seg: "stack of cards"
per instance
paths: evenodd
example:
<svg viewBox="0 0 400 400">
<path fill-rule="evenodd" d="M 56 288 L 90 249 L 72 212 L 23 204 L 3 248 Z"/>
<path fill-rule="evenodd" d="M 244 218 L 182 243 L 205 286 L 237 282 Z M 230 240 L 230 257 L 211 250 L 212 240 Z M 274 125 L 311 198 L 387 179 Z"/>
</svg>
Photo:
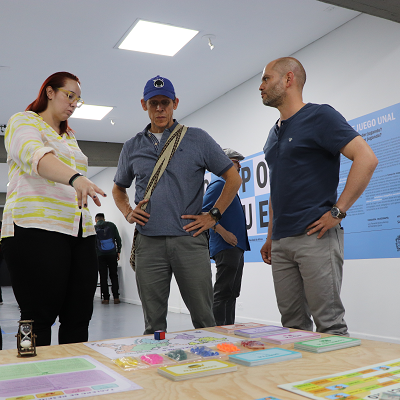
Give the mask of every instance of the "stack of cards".
<svg viewBox="0 0 400 400">
<path fill-rule="evenodd" d="M 229 355 L 229 360 L 236 363 L 247 366 L 255 366 L 280 362 L 303 357 L 302 356 L 301 353 L 284 349 L 276 348 L 267 349 L 234 355 Z"/>
<path fill-rule="evenodd" d="M 214 327 L 215 330 L 222 332 L 226 334 L 233 334 L 235 330 L 245 329 L 262 327 L 267 325 L 256 323 L 248 322 L 250 323 L 239 323 L 231 325 L 217 326 Z"/>
<path fill-rule="evenodd" d="M 276 335 L 290 332 L 291 331 L 287 328 L 283 328 L 283 327 L 268 325 L 270 326 L 265 326 L 261 327 L 244 329 L 236 330 L 234 332 L 236 335 L 253 338 L 254 337 L 259 337 L 268 335 Z"/>
<path fill-rule="evenodd" d="M 295 342 L 320 338 L 321 336 L 320 334 L 306 331 L 298 331 L 294 332 L 277 335 L 262 336 L 261 339 L 264 342 L 276 344 L 285 344 Z"/>
<path fill-rule="evenodd" d="M 319 339 L 305 342 L 301 341 L 294 344 L 294 348 L 299 350 L 303 350 L 315 353 L 319 353 L 351 347 L 361 345 L 360 339 L 356 339 L 340 336 L 332 336 Z"/>
<path fill-rule="evenodd" d="M 237 365 L 221 360 L 213 359 L 207 361 L 187 363 L 170 366 L 166 366 L 158 368 L 157 372 L 161 375 L 165 377 L 174 381 L 180 381 L 195 378 L 230 372 L 237 371 Z"/>
</svg>

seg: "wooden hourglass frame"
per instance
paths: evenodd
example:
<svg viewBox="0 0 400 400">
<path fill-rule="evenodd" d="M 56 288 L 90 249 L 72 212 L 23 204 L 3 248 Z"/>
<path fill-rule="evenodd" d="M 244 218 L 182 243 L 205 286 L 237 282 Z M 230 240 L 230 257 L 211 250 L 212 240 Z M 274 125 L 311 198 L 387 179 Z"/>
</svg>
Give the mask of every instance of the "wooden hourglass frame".
<svg viewBox="0 0 400 400">
<path fill-rule="evenodd" d="M 33 332 L 32 327 L 33 329 L 33 320 L 20 320 L 17 335 L 16 333 L 17 341 L 18 357 L 27 357 L 36 356 L 36 341 L 35 343 L 36 336 Z"/>
</svg>

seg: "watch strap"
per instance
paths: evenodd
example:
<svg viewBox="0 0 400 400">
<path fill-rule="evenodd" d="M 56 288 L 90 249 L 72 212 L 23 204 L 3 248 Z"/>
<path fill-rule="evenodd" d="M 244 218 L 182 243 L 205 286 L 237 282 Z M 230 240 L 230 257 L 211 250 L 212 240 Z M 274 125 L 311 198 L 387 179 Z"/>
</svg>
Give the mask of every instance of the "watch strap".
<svg viewBox="0 0 400 400">
<path fill-rule="evenodd" d="M 209 210 L 209 213 L 213 219 L 217 222 L 222 218 L 222 216 L 218 208 L 214 207 Z"/>
<path fill-rule="evenodd" d="M 336 217 L 336 218 L 341 219 L 345 218 L 347 214 L 346 212 L 342 212 L 337 206 L 335 203 L 332 208 L 336 208 L 339 212 L 337 216 Z"/>
</svg>

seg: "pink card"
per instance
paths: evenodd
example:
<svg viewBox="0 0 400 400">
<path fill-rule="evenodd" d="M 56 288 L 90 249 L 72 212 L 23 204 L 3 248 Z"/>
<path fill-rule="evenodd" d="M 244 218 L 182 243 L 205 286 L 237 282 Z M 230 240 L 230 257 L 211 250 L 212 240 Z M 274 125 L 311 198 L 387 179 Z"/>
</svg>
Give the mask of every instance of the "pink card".
<svg viewBox="0 0 400 400">
<path fill-rule="evenodd" d="M 283 344 L 301 341 L 309 340 L 319 338 L 322 336 L 318 333 L 306 331 L 295 331 L 297 332 L 285 333 L 287 334 L 274 335 L 264 336 L 260 339 L 265 342 L 277 344 Z"/>
</svg>

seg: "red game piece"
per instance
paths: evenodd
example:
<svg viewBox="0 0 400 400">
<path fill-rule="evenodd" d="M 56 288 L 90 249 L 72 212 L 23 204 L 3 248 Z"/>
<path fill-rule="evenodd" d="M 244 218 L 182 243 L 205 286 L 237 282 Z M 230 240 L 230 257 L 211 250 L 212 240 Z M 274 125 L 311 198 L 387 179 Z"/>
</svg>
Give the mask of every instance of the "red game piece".
<svg viewBox="0 0 400 400">
<path fill-rule="evenodd" d="M 164 340 L 165 338 L 165 332 L 161 330 L 159 330 L 154 332 L 154 336 L 155 340 Z"/>
</svg>

